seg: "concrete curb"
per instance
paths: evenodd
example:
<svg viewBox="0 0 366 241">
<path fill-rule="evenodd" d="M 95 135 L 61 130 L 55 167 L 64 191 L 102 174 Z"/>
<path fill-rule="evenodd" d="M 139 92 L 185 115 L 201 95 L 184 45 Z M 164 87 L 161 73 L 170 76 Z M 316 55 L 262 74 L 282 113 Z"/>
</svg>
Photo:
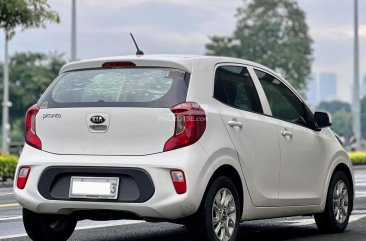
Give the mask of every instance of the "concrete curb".
<svg viewBox="0 0 366 241">
<path fill-rule="evenodd" d="M 14 187 L 13 186 L 13 181 L 3 181 L 5 182 L 0 182 L 0 188 Z"/>
</svg>

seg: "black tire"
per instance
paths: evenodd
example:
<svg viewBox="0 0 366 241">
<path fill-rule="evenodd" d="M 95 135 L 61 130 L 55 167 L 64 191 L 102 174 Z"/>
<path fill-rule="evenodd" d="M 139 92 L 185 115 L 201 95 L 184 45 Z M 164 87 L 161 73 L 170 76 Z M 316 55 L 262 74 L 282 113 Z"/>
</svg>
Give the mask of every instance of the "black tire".
<svg viewBox="0 0 366 241">
<path fill-rule="evenodd" d="M 72 234 L 76 226 L 77 221 L 69 216 L 63 215 L 54 215 L 38 214 L 23 208 L 23 221 L 25 229 L 29 237 L 34 241 L 66 241 Z"/>
<path fill-rule="evenodd" d="M 321 232 L 330 233 L 339 233 L 343 232 L 346 228 L 348 224 L 353 205 L 353 193 L 351 187 L 351 182 L 343 172 L 337 170 L 334 174 L 330 182 L 329 188 L 327 193 L 326 206 L 324 212 L 319 214 L 314 215 L 315 220 L 318 227 Z M 335 193 L 340 193 L 335 190 L 338 183 L 342 183 L 343 181 L 348 194 L 343 201 L 333 201 Z M 337 221 L 336 214 L 336 210 L 340 210 L 341 204 L 346 202 L 347 206 L 343 210 L 347 210 L 346 216 L 342 210 L 342 214 L 337 215 L 341 220 Z M 342 191 L 342 196 L 344 195 L 344 191 Z M 342 217 L 344 216 L 344 221 L 342 221 Z"/>
<path fill-rule="evenodd" d="M 226 241 L 235 241 L 238 233 L 239 226 L 241 215 L 241 205 L 239 199 L 238 192 L 233 182 L 227 177 L 222 176 L 216 179 L 209 187 L 202 204 L 200 209 L 192 218 L 186 225 L 190 231 L 194 240 L 205 241 L 221 241 L 216 234 L 214 228 L 215 224 L 213 223 L 213 219 L 217 219 L 224 220 L 217 223 L 216 226 L 217 227 L 223 223 L 223 225 L 227 224 L 228 230 L 230 229 L 231 233 L 230 238 Z M 219 208 L 215 205 L 216 208 L 214 209 L 215 196 L 220 195 L 219 192 L 223 195 L 224 190 L 226 191 L 227 199 L 228 200 L 231 193 L 232 198 L 230 202 L 226 205 L 224 205 Z M 233 211 L 232 207 L 233 203 L 235 206 L 235 213 L 231 212 Z M 220 212 L 220 216 L 214 215 Z M 219 234 L 223 232 L 220 228 Z M 235 221 L 233 220 L 235 216 Z M 230 193 L 227 191 L 228 189 Z"/>
</svg>

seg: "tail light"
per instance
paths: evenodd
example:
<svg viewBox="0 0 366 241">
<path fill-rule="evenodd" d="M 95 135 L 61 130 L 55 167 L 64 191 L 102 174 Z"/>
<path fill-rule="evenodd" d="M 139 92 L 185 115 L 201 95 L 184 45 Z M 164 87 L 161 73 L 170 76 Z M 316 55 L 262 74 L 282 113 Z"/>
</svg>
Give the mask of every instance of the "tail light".
<svg viewBox="0 0 366 241">
<path fill-rule="evenodd" d="M 35 104 L 27 110 L 26 116 L 25 131 L 25 139 L 26 143 L 38 149 L 42 149 L 42 143 L 39 137 L 37 136 L 36 131 L 36 116 L 39 110 L 39 108 L 37 104 Z"/>
<path fill-rule="evenodd" d="M 184 172 L 180 170 L 175 170 L 171 171 L 171 176 L 173 184 L 177 194 L 182 194 L 186 193 L 186 182 Z"/>
<path fill-rule="evenodd" d="M 197 103 L 191 102 L 185 102 L 173 107 L 172 107 L 171 111 L 175 114 L 175 131 L 173 136 L 166 142 L 164 147 L 164 151 L 168 151 L 184 147 L 193 144 L 199 140 L 202 136 L 206 128 L 206 115 L 203 109 Z"/>
<path fill-rule="evenodd" d="M 28 178 L 31 168 L 29 167 L 21 167 L 19 170 L 17 178 L 17 187 L 20 189 L 24 189 L 27 182 Z"/>
</svg>

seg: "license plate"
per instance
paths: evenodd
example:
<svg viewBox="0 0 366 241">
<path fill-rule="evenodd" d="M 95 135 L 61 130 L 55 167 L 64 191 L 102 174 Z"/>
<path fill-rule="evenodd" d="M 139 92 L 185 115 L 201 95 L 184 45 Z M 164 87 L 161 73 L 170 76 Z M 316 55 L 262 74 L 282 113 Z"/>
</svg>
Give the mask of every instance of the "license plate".
<svg viewBox="0 0 366 241">
<path fill-rule="evenodd" d="M 119 182 L 119 178 L 115 177 L 71 177 L 69 196 L 71 198 L 80 198 L 103 199 L 117 199 L 118 194 Z"/>
</svg>

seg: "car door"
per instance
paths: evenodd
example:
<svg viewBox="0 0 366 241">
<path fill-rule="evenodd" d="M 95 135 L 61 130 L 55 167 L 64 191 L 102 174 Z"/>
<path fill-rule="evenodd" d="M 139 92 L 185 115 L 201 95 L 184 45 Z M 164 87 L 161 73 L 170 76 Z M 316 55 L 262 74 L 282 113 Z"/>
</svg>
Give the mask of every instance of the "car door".
<svg viewBox="0 0 366 241">
<path fill-rule="evenodd" d="M 247 67 L 236 65 L 221 65 L 216 68 L 214 94 L 215 102 L 215 106 L 224 122 L 227 130 L 236 148 L 252 201 L 255 206 L 276 206 L 278 202 L 279 176 L 280 166 L 280 153 L 278 139 L 276 132 L 276 126 L 264 116 L 262 108 L 257 91 Z"/>
<path fill-rule="evenodd" d="M 325 172 L 325 165 L 326 153 L 324 144 L 326 140 L 323 136 L 321 131 L 316 131 L 313 116 L 301 99 L 284 83 L 272 75 L 264 71 L 256 69 L 255 71 L 266 95 L 271 110 L 271 114 L 273 118 L 277 119 L 277 133 L 279 137 L 281 152 L 281 163 L 279 193 L 279 205 L 284 206 L 311 205 L 317 205 L 321 203 L 323 194 L 323 183 Z"/>
</svg>

